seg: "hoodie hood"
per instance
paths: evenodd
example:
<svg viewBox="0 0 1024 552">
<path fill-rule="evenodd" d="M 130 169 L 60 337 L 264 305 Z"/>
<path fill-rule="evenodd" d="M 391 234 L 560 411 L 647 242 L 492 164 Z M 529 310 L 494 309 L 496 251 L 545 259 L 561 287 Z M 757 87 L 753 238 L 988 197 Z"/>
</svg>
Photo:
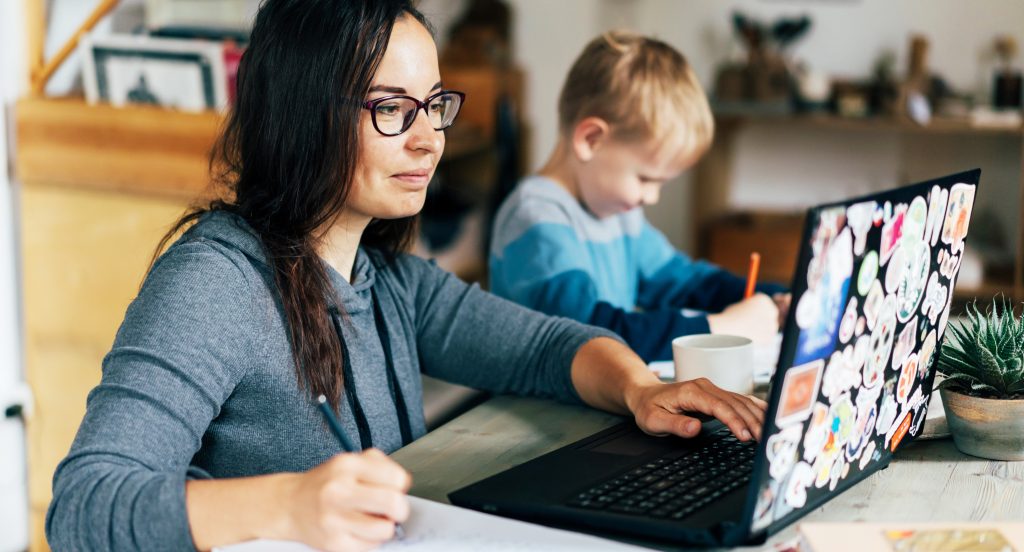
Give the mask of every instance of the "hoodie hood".
<svg viewBox="0 0 1024 552">
<path fill-rule="evenodd" d="M 253 228 L 239 215 L 223 211 L 212 211 L 201 216 L 199 220 L 181 239 L 185 240 L 200 238 L 216 242 L 247 257 L 270 282 L 274 281 L 262 241 Z M 371 289 L 376 279 L 376 268 L 371 260 L 371 256 L 363 247 L 359 247 L 353 268 L 352 284 L 330 265 L 321 259 L 335 293 L 336 298 L 329 294 L 326 298 L 330 309 L 353 314 L 369 309 L 372 305 Z"/>
</svg>

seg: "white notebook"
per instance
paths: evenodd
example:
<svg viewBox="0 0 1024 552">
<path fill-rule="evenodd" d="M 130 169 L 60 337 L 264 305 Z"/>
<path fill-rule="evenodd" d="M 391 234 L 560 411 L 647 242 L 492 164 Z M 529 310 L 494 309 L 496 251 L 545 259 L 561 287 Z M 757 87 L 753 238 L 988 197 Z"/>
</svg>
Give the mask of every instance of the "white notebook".
<svg viewBox="0 0 1024 552">
<path fill-rule="evenodd" d="M 468 551 L 509 552 L 565 551 L 638 551 L 646 549 L 592 536 L 556 529 L 491 515 L 411 496 L 411 518 L 403 524 L 405 535 L 403 539 L 390 541 L 378 549 L 383 551 L 450 552 Z M 214 552 L 309 552 L 315 550 L 301 543 L 265 540 L 258 540 L 217 548 Z"/>
</svg>

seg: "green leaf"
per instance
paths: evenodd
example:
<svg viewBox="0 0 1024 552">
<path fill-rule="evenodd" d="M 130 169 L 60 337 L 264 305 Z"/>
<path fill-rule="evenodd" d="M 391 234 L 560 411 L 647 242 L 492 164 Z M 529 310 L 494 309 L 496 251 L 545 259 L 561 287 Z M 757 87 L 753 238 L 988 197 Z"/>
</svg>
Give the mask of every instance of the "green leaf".
<svg viewBox="0 0 1024 552">
<path fill-rule="evenodd" d="M 1002 383 L 1002 370 L 999 364 L 998 360 L 992 352 L 990 348 L 979 345 L 978 349 L 979 355 L 978 360 L 982 375 L 985 380 L 991 382 L 998 382 Z"/>
<path fill-rule="evenodd" d="M 999 396 L 1004 395 L 1001 391 L 989 385 L 982 383 L 976 383 L 971 385 L 971 390 L 977 393 L 990 393 Z"/>
<path fill-rule="evenodd" d="M 1008 396 L 1021 393 L 1024 386 L 1024 317 L 1018 317 L 1014 311 L 1013 301 L 1005 296 L 996 296 L 983 314 L 976 301 L 968 304 L 962 318 L 949 324 L 940 349 L 936 369 L 948 378 L 943 387 L 954 387 L 980 393 Z"/>
<path fill-rule="evenodd" d="M 972 384 L 978 382 L 977 378 L 967 374 L 959 373 L 961 374 L 954 374 L 947 377 L 940 383 L 940 388 L 961 389 L 969 389 Z"/>
</svg>

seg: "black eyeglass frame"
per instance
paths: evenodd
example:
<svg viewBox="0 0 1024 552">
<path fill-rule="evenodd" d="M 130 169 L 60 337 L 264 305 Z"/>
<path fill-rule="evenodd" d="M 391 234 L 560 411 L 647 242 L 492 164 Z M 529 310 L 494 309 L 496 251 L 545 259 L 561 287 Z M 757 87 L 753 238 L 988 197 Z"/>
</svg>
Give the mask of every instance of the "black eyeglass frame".
<svg viewBox="0 0 1024 552">
<path fill-rule="evenodd" d="M 457 118 L 465 101 L 465 93 L 459 91 L 449 90 L 441 90 L 422 101 L 407 95 L 392 95 L 365 101 L 361 107 L 370 111 L 372 124 L 377 132 L 385 136 L 397 136 L 402 134 L 408 130 L 414 124 L 420 110 L 422 110 L 429 119 L 430 115 L 427 109 L 431 101 L 443 95 L 453 94 L 459 96 L 459 110 L 448 124 L 440 128 L 433 128 L 437 131 L 442 131 L 452 126 Z M 376 107 L 382 102 L 395 99 L 404 99 L 411 100 L 416 106 L 416 115 L 408 120 L 408 124 L 403 121 L 403 127 L 398 133 L 387 133 L 381 130 L 377 122 L 377 116 Z"/>
</svg>

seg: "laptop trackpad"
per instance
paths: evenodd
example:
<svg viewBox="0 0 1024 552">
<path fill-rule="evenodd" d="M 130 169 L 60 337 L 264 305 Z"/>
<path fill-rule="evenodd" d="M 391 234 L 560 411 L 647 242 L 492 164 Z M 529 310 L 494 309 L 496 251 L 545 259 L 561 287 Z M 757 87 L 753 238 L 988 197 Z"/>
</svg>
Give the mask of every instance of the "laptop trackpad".
<svg viewBox="0 0 1024 552">
<path fill-rule="evenodd" d="M 637 430 L 614 436 L 608 440 L 594 444 L 586 449 L 588 451 L 619 455 L 636 456 L 657 451 L 664 451 L 672 446 L 668 443 L 671 438 L 652 437 Z"/>
</svg>

